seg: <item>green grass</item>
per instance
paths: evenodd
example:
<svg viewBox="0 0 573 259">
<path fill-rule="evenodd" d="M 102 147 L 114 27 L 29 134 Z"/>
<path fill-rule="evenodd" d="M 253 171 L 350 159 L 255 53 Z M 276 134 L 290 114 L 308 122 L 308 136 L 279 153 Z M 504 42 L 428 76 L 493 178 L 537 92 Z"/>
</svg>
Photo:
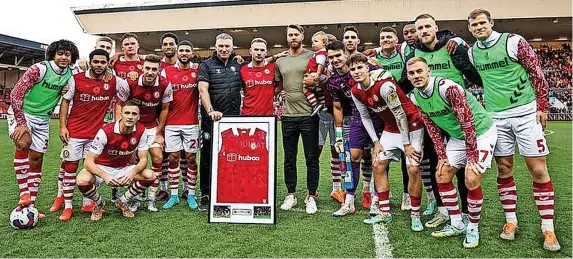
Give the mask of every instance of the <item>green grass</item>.
<svg viewBox="0 0 573 259">
<path fill-rule="evenodd" d="M 0 158 L 0 195 L 0 219 L 5 219 L 5 224 L 0 224 L 0 257 L 375 257 L 372 227 L 361 223 L 366 216 L 366 209 L 359 209 L 357 215 L 341 218 L 332 218 L 331 213 L 339 207 L 329 196 L 331 185 L 331 178 L 329 170 L 329 152 L 323 152 L 321 159 L 321 176 L 318 201 L 319 213 L 310 217 L 303 212 L 304 205 L 305 167 L 302 148 L 299 153 L 299 210 L 295 212 L 278 211 L 277 226 L 259 225 L 207 224 L 207 214 L 194 211 L 189 211 L 183 202 L 171 210 L 155 213 L 139 212 L 134 219 L 124 219 L 110 203 L 106 207 L 108 211 L 101 222 L 92 223 L 87 215 L 79 214 L 80 195 L 77 191 L 74 199 L 75 213 L 71 221 L 62 223 L 58 219 L 59 214 L 48 211 L 55 194 L 61 144 L 57 136 L 57 122 L 51 124 L 51 142 L 44 160 L 43 180 L 37 207 L 48 216 L 35 228 L 28 231 L 15 231 L 9 227 L 8 216 L 18 200 L 18 191 L 12 167 L 13 146 L 7 135 L 7 126 L 5 122 L 0 123 L 0 149 L 5 151 Z M 469 251 L 461 247 L 462 238 L 437 239 L 430 237 L 430 230 L 414 233 L 410 231 L 408 213 L 399 210 L 402 188 L 401 177 L 398 165 L 393 165 L 390 177 L 394 196 L 391 202 L 394 219 L 389 226 L 389 237 L 396 257 L 571 257 L 572 210 L 571 177 L 571 123 L 550 123 L 548 128 L 556 133 L 547 138 L 552 153 L 549 158 L 549 168 L 555 188 L 556 198 L 556 231 L 563 250 L 558 253 L 545 252 L 541 247 L 542 241 L 539 217 L 532 196 L 531 178 L 522 159 L 516 159 L 515 176 L 519 193 L 518 214 L 520 225 L 517 240 L 508 243 L 497 237 L 505 220 L 497 194 L 495 170 L 489 170 L 483 180 L 484 200 L 484 210 L 480 227 L 482 241 L 478 248 Z M 278 131 L 277 198 L 279 205 L 286 191 L 284 185 L 282 143 L 279 124 Z M 101 192 L 105 197 L 109 197 L 109 190 L 104 187 Z"/>
</svg>

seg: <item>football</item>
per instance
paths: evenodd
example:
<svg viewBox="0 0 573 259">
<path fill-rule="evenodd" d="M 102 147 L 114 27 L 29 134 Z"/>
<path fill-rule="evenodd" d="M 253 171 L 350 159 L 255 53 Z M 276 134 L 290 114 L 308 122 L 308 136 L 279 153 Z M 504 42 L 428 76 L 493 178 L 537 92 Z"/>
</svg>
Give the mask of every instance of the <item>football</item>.
<svg viewBox="0 0 573 259">
<path fill-rule="evenodd" d="M 26 207 L 22 208 L 17 206 L 10 214 L 10 226 L 17 230 L 26 229 L 31 229 L 38 224 L 38 215 L 39 214 L 37 209 L 33 207 Z"/>
</svg>

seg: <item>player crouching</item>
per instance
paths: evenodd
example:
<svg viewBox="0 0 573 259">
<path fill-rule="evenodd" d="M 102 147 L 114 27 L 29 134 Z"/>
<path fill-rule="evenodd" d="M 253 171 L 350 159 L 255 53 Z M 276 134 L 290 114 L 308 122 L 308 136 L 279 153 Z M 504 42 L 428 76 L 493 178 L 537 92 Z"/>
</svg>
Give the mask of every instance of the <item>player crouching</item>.
<svg viewBox="0 0 573 259">
<path fill-rule="evenodd" d="M 410 59 L 407 63 L 407 76 L 415 87 L 411 99 L 421 110 L 422 118 L 434 143 L 439 158 L 436 177 L 441 198 L 450 215 L 451 225 L 446 225 L 445 229 L 432 232 L 433 237 L 447 237 L 467 234 L 462 245 L 467 248 L 476 248 L 479 244 L 479 235 L 478 228 L 483 200 L 483 194 L 480 183 L 486 169 L 491 167 L 491 162 L 497 138 L 497 131 L 491 117 L 478 102 L 475 97 L 453 81 L 443 78 L 431 76 L 426 60 L 420 57 Z M 458 196 L 455 188 L 451 180 L 457 169 L 465 166 L 465 181 L 468 191 L 469 224 L 467 226 L 463 223 L 458 204 Z M 441 131 L 444 130 L 450 137 L 446 144 Z"/>
<path fill-rule="evenodd" d="M 406 162 L 408 166 L 409 182 L 408 191 L 411 202 L 411 230 L 416 231 L 423 231 L 423 225 L 420 220 L 421 187 L 422 189 L 420 166 L 422 154 L 424 134 L 423 124 L 417 109 L 404 92 L 400 89 L 390 73 L 379 70 L 371 75 L 366 56 L 359 53 L 351 56 L 347 61 L 351 76 L 357 83 L 352 89 L 352 97 L 359 112 L 362 122 L 374 144 L 374 163 L 375 185 L 378 195 L 381 213 L 371 218 L 364 220 L 364 223 L 373 224 L 381 222 L 388 223 L 392 220 L 390 210 L 388 177 L 386 172 L 391 161 L 399 161 L 403 151 L 406 155 Z M 384 122 L 383 134 L 378 138 L 369 114 L 368 109 L 374 111 Z"/>
<path fill-rule="evenodd" d="M 84 161 L 84 169 L 78 174 L 77 179 L 78 187 L 83 196 L 97 202 L 90 218 L 94 221 L 100 220 L 104 212 L 104 202 L 96 188 L 103 182 L 112 187 L 130 186 L 127 192 L 115 202 L 115 206 L 122 211 L 123 216 L 131 218 L 135 215 L 128 209 L 128 203 L 133 197 L 142 193 L 155 181 L 156 177 L 152 170 L 146 169 L 149 146 L 147 142 L 147 134 L 143 125 L 139 123 L 140 113 L 138 105 L 132 101 L 128 101 L 123 106 L 121 112 L 121 119 L 117 122 L 108 124 L 99 130 Z M 135 165 L 128 164 L 136 150 L 140 161 Z"/>
</svg>

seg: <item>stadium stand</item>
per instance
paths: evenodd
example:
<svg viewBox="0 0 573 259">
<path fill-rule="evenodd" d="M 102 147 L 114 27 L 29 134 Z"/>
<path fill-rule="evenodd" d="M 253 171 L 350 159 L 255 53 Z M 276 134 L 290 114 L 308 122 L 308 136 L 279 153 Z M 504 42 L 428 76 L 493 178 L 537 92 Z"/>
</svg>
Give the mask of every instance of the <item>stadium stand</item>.
<svg viewBox="0 0 573 259">
<path fill-rule="evenodd" d="M 0 118 L 5 118 L 5 114 L 10 104 L 10 92 L 21 75 L 23 75 L 27 68 L 33 64 L 44 59 L 44 52 L 48 45 L 41 43 L 27 40 L 6 35 L 0 34 Z"/>
</svg>

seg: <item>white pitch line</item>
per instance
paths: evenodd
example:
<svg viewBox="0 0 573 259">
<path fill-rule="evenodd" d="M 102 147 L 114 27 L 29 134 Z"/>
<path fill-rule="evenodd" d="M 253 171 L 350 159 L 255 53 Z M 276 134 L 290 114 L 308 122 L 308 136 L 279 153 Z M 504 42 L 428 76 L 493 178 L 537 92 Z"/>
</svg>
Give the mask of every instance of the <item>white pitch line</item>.
<svg viewBox="0 0 573 259">
<path fill-rule="evenodd" d="M 388 231 L 384 224 L 374 224 L 373 227 L 373 238 L 374 238 L 376 258 L 393 258 L 392 251 L 392 246 L 390 243 L 388 236 Z"/>
<path fill-rule="evenodd" d="M 392 251 L 393 249 L 388 237 L 388 229 L 383 225 L 385 224 L 373 224 L 373 234 L 375 249 L 376 258 L 380 258 L 385 259 L 393 258 Z M 289 210 L 290 212 L 305 213 L 307 212 L 304 208 L 296 207 Z M 318 209 L 317 213 L 326 213 L 331 214 L 335 211 L 326 210 L 322 210 Z M 354 215 L 368 215 L 368 211 L 361 210 Z M 282 210 L 281 210 L 281 212 L 287 212 Z"/>
</svg>

